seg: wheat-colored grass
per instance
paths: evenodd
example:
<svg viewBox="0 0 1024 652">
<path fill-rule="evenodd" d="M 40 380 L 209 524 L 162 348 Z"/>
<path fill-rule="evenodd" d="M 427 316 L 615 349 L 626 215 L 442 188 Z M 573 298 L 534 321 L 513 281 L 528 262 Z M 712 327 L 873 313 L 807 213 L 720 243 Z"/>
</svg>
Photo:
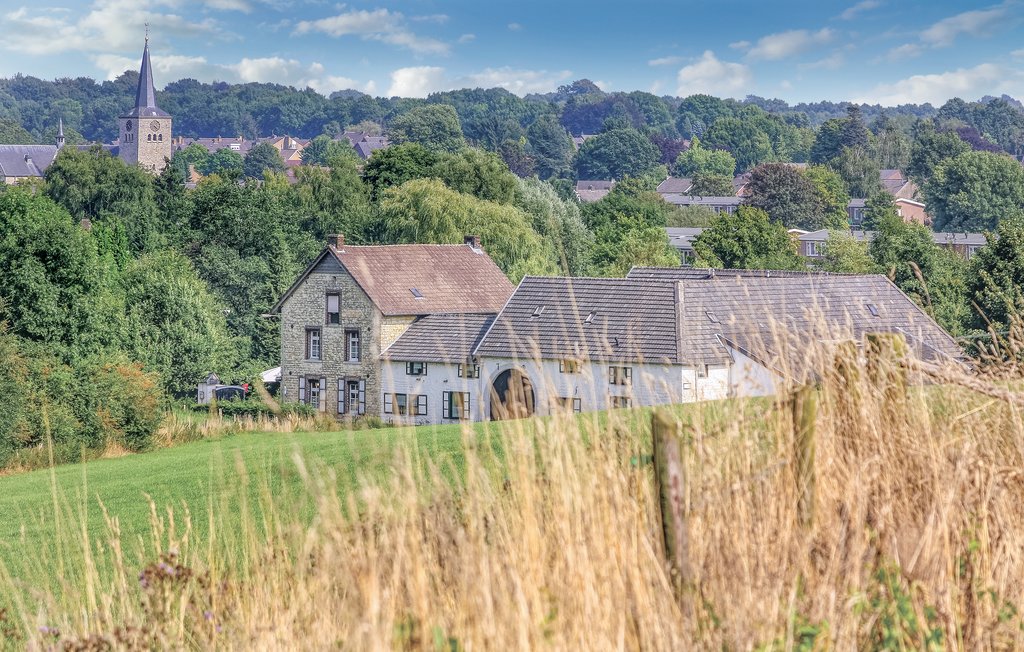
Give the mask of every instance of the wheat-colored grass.
<svg viewBox="0 0 1024 652">
<path fill-rule="evenodd" d="M 704 412 L 688 412 L 683 428 L 692 584 L 677 591 L 663 559 L 652 473 L 641 457 L 650 451 L 649 430 L 636 427 L 628 410 L 599 418 L 561 418 L 493 424 L 487 437 L 500 439 L 501 455 L 467 428 L 464 470 L 405 447 L 384 479 L 365 478 L 356 493 L 340 491 L 332 470 L 296 454 L 294 465 L 317 504 L 313 520 L 298 518 L 288 503 L 267 491 L 237 532 L 217 528 L 219 506 L 153 506 L 151 536 L 157 555 L 145 568 L 129 567 L 117 520 L 111 517 L 105 541 L 81 540 L 80 569 L 57 569 L 73 578 L 58 596 L 37 578 L 0 574 L 0 585 L 17 597 L 0 620 L 0 634 L 14 647 L 78 649 L 628 650 L 736 649 L 1015 649 L 1024 647 L 1024 459 L 1021 416 L 1015 404 L 965 372 L 945 370 L 942 385 L 915 386 L 899 392 L 897 372 L 872 376 L 858 364 L 853 374 L 835 374 L 819 355 L 820 405 L 816 437 L 816 508 L 811 526 L 798 525 L 793 418 L 784 401 L 728 401 Z M 195 541 L 190 524 L 195 518 L 209 519 L 210 539 Z"/>
</svg>

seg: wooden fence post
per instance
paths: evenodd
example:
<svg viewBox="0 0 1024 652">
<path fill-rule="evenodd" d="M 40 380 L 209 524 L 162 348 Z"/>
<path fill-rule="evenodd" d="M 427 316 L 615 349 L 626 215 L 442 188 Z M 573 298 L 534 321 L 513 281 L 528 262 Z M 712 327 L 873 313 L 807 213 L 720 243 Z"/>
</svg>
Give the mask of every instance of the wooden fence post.
<svg viewBox="0 0 1024 652">
<path fill-rule="evenodd" d="M 678 423 L 670 414 L 659 410 L 652 416 L 652 432 L 655 479 L 658 495 L 665 553 L 668 562 L 679 578 L 677 587 L 688 587 L 693 581 L 689 565 L 688 542 L 688 531 L 685 510 L 686 477 L 682 457 L 682 444 L 681 429 Z"/>
<path fill-rule="evenodd" d="M 797 504 L 798 520 L 803 527 L 809 527 L 813 525 L 815 510 L 816 479 L 814 470 L 816 449 L 817 392 L 813 385 L 806 385 L 794 391 L 791 400 L 791 405 L 794 429 L 794 448 L 793 455 L 794 473 L 797 485 Z"/>
</svg>

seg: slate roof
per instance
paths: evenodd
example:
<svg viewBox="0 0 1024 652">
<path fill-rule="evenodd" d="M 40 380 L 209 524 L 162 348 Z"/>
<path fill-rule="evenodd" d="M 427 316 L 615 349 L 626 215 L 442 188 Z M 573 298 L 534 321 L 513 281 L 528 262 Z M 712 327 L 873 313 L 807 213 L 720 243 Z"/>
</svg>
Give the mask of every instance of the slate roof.
<svg viewBox="0 0 1024 652">
<path fill-rule="evenodd" d="M 962 358 L 962 351 L 953 339 L 887 278 L 881 275 L 852 275 L 805 272 L 753 272 L 746 270 L 705 270 L 674 268 L 633 268 L 627 278 L 682 282 L 680 361 L 727 363 L 729 357 L 719 343 L 726 342 L 758 359 L 771 368 L 795 370 L 801 365 L 809 343 L 834 341 L 851 338 L 859 341 L 866 333 L 901 332 L 921 359 L 943 362 Z"/>
<path fill-rule="evenodd" d="M 662 196 L 665 201 L 671 204 L 679 206 L 738 206 L 742 203 L 743 199 L 737 196 L 720 197 L 672 194 L 663 194 Z"/>
<path fill-rule="evenodd" d="M 312 270 L 327 256 L 332 256 L 344 267 L 382 313 L 386 316 L 423 315 L 445 313 L 497 313 L 514 290 L 513 285 L 483 250 L 466 245 L 405 244 L 394 245 L 326 247 L 270 311 L 278 312 L 285 301 L 301 284 Z"/>
<path fill-rule="evenodd" d="M 692 179 L 688 178 L 672 177 L 670 176 L 660 183 L 655 191 L 660 194 L 685 194 L 689 192 L 693 184 Z"/>
<path fill-rule="evenodd" d="M 987 238 L 984 233 L 962 232 L 931 232 L 934 243 L 941 246 L 983 246 L 987 244 Z M 799 241 L 805 241 L 825 242 L 831 234 L 829 230 L 823 229 L 799 235 Z M 876 232 L 872 231 L 855 230 L 847 232 L 857 240 L 870 242 L 875 236 Z"/>
<path fill-rule="evenodd" d="M 384 137 L 366 137 L 362 140 L 354 144 L 353 146 L 359 156 L 366 161 L 375 151 L 387 148 L 391 143 Z"/>
<path fill-rule="evenodd" d="M 155 91 L 147 37 L 140 69 L 135 106 L 127 113 L 120 117 L 169 117 L 168 113 L 159 108 L 156 103 Z"/>
<path fill-rule="evenodd" d="M 652 283 L 647 280 L 596 278 L 525 277 L 476 349 L 475 355 L 506 358 L 537 358 L 548 359 L 579 358 L 618 361 L 640 361 L 652 363 L 674 363 L 677 357 L 676 283 Z"/>
<path fill-rule="evenodd" d="M 0 145 L 0 177 L 40 177 L 53 161 L 58 151 L 57 145 Z"/>
<path fill-rule="evenodd" d="M 670 245 L 679 250 L 686 251 L 692 251 L 692 241 L 704 231 L 704 228 L 698 227 L 667 227 L 665 230 L 668 236 Z"/>
<path fill-rule="evenodd" d="M 446 362 L 463 362 L 469 360 L 474 350 L 495 317 L 493 314 L 438 314 L 425 316 L 415 322 L 387 349 L 380 355 L 384 359 L 407 361 Z"/>
</svg>

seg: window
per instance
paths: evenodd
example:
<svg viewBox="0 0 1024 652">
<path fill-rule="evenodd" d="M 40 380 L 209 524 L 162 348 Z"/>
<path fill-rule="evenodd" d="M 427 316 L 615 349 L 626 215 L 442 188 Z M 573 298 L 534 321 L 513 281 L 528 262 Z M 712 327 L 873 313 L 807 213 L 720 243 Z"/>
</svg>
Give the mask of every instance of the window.
<svg viewBox="0 0 1024 652">
<path fill-rule="evenodd" d="M 340 324 L 340 294 L 336 292 L 326 293 L 326 314 L 325 323 L 329 325 L 336 325 Z"/>
<path fill-rule="evenodd" d="M 408 398 L 407 394 L 384 394 L 384 414 L 391 414 L 406 415 L 408 406 Z"/>
<path fill-rule="evenodd" d="M 596 313 L 594 311 L 590 311 L 586 317 L 584 319 L 584 324 L 592 324 Z"/>
<path fill-rule="evenodd" d="M 321 390 L 324 386 L 321 379 L 308 379 L 300 378 L 300 400 L 305 398 L 304 402 L 314 409 L 319 410 L 321 406 Z"/>
<path fill-rule="evenodd" d="M 427 395 L 417 395 L 413 397 L 414 415 L 419 416 L 426 416 L 428 413 L 428 399 Z"/>
<path fill-rule="evenodd" d="M 609 381 L 611 385 L 631 385 L 631 367 L 623 367 L 613 366 L 609 368 Z"/>
<path fill-rule="evenodd" d="M 351 362 L 356 362 L 360 361 L 361 352 L 360 349 L 360 332 L 357 330 L 346 330 L 346 361 Z"/>
<path fill-rule="evenodd" d="M 706 378 L 708 375 L 708 364 L 699 364 L 696 368 L 696 374 L 698 378 Z"/>
<path fill-rule="evenodd" d="M 559 371 L 562 373 L 572 374 L 579 373 L 581 367 L 579 360 L 571 359 L 564 359 L 559 361 Z"/>
<path fill-rule="evenodd" d="M 306 360 L 321 360 L 321 330 L 318 328 L 306 328 Z"/>
<path fill-rule="evenodd" d="M 476 364 L 467 364 L 458 364 L 458 377 L 476 378 L 480 378 L 480 365 Z"/>
<path fill-rule="evenodd" d="M 418 299 L 422 299 L 424 298 L 422 292 L 417 288 L 410 288 L 410 291 L 414 297 L 414 298 Z"/>
<path fill-rule="evenodd" d="M 716 314 L 716 313 L 710 311 L 706 311 L 706 315 L 711 323 L 720 323 L 720 321 Z"/>
<path fill-rule="evenodd" d="M 623 409 L 631 407 L 631 400 L 629 397 L 617 396 L 611 396 L 611 402 L 612 408 L 617 409 Z"/>
<path fill-rule="evenodd" d="M 359 416 L 365 414 L 365 380 L 360 380 L 356 381 L 348 381 L 348 404 L 350 412 L 354 409 Z"/>
<path fill-rule="evenodd" d="M 531 319 L 535 318 L 539 318 L 543 313 L 545 309 L 545 306 L 537 306 L 533 312 L 531 316 Z"/>
<path fill-rule="evenodd" d="M 443 392 L 442 399 L 442 417 L 445 419 L 459 419 L 468 420 L 470 417 L 470 393 L 466 392 Z"/>
<path fill-rule="evenodd" d="M 423 376 L 427 374 L 427 364 L 424 362 L 407 362 L 406 369 L 406 374 L 414 376 Z"/>
<path fill-rule="evenodd" d="M 555 397 L 553 400 L 554 405 L 553 406 L 556 410 L 568 412 L 570 410 L 575 413 L 580 413 L 582 402 L 580 398 L 572 397 Z"/>
<path fill-rule="evenodd" d="M 877 306 L 874 304 L 868 303 L 870 304 L 866 304 L 866 308 L 873 317 L 879 317 L 879 312 Z"/>
<path fill-rule="evenodd" d="M 810 257 L 820 257 L 823 255 L 823 251 L 824 243 L 818 242 L 807 242 L 807 255 Z"/>
<path fill-rule="evenodd" d="M 161 132 L 158 136 L 157 140 L 162 142 L 163 140 L 163 135 Z"/>
</svg>

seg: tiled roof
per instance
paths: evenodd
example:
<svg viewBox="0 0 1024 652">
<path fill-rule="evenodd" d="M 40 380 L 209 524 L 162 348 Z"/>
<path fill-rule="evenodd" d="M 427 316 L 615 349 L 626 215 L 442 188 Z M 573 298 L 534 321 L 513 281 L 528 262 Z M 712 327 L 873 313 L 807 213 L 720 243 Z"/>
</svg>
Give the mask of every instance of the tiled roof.
<svg viewBox="0 0 1024 652">
<path fill-rule="evenodd" d="M 736 196 L 720 197 L 672 194 L 663 194 L 662 198 L 667 202 L 674 205 L 683 206 L 699 205 L 700 206 L 738 206 L 742 203 L 743 198 Z"/>
<path fill-rule="evenodd" d="M 924 359 L 946 361 L 959 358 L 963 355 L 956 342 L 888 279 L 880 275 L 850 275 L 795 272 L 761 272 L 710 270 L 671 268 L 634 268 L 628 278 L 683 281 L 680 361 L 727 362 L 727 356 L 717 344 L 725 339 L 775 369 L 793 369 L 801 365 L 800 354 L 806 352 L 808 343 L 832 341 L 849 338 L 860 340 L 865 333 L 896 332 L 904 334 L 914 351 Z"/>
<path fill-rule="evenodd" d="M 469 359 L 474 349 L 494 319 L 495 314 L 436 314 L 423 317 L 414 322 L 381 356 L 383 359 L 434 362 L 461 362 Z"/>
<path fill-rule="evenodd" d="M 652 283 L 644 280 L 599 278 L 526 277 L 498 316 L 476 350 L 477 355 L 507 358 L 576 358 L 674 363 L 677 357 L 676 308 L 676 285 L 672 283 Z"/>
<path fill-rule="evenodd" d="M 9 177 L 40 177 L 53 161 L 58 151 L 56 145 L 0 145 L 0 176 Z"/>
<path fill-rule="evenodd" d="M 705 228 L 697 227 L 667 227 L 665 230 L 668 236 L 670 245 L 679 250 L 692 251 L 692 241 L 703 232 Z"/>
<path fill-rule="evenodd" d="M 669 177 L 660 183 L 656 190 L 660 194 L 670 193 L 671 194 L 684 194 L 689 192 L 693 184 L 693 180 L 689 178 Z"/>
<path fill-rule="evenodd" d="M 359 156 L 364 160 L 369 158 L 375 151 L 386 148 L 390 145 L 389 141 L 384 137 L 373 137 L 367 136 L 360 141 L 354 144 L 353 146 Z"/>
<path fill-rule="evenodd" d="M 327 248 L 349 272 L 384 315 L 422 315 L 440 313 L 497 313 L 514 290 L 514 286 L 484 251 L 465 245 L 409 244 L 405 245 L 357 246 L 344 245 L 341 249 Z"/>
</svg>

